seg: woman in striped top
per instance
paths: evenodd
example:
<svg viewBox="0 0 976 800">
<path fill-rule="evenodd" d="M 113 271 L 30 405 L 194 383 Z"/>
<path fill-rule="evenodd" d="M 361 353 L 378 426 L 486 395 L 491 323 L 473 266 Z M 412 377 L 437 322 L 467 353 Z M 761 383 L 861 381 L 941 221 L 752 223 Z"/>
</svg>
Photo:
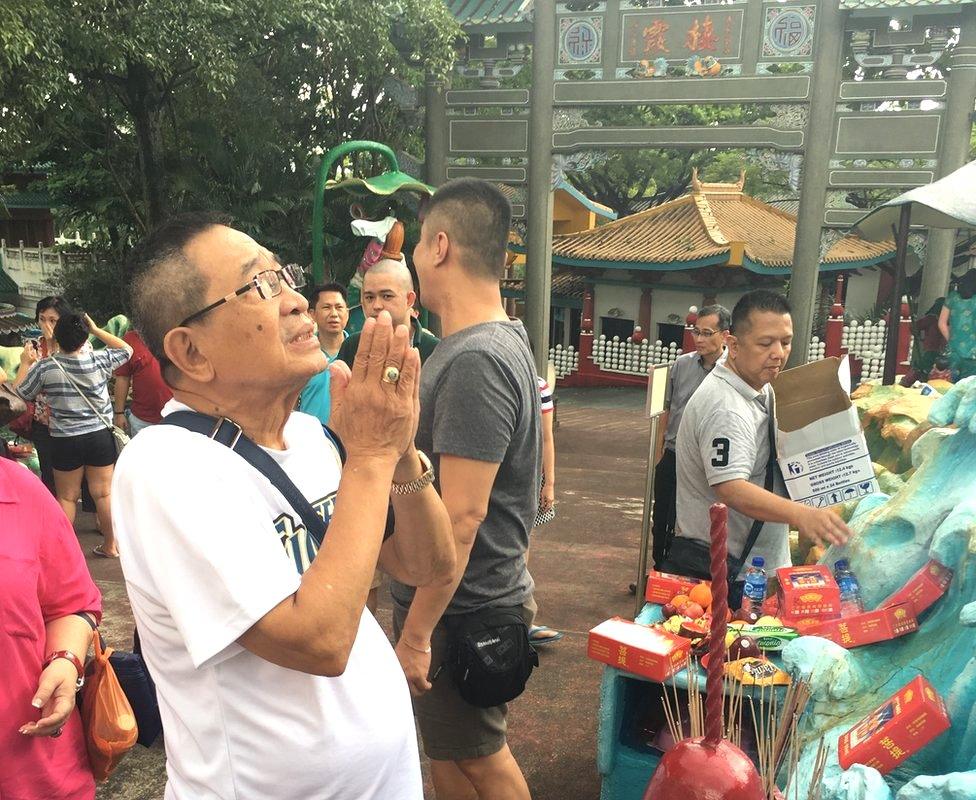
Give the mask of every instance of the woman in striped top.
<svg viewBox="0 0 976 800">
<path fill-rule="evenodd" d="M 554 406 L 551 389 L 547 381 L 538 376 L 541 405 L 543 444 L 543 471 L 538 510 L 535 525 L 538 526 L 549 522 L 554 516 L 555 459 L 553 422 Z M 533 625 L 530 631 L 530 641 L 536 646 L 557 641 L 563 637 L 563 633 L 542 625 Z"/>
<path fill-rule="evenodd" d="M 41 359 L 37 349 L 28 343 L 21 356 L 21 366 L 15 385 L 23 399 L 32 400 L 41 392 L 45 393 L 50 410 L 51 455 L 57 498 L 70 522 L 74 521 L 83 478 L 87 480 L 94 501 L 104 543 L 93 549 L 96 555 L 113 558 L 118 557 L 111 521 L 110 494 L 116 451 L 111 428 L 112 410 L 107 385 L 115 369 L 128 361 L 133 349 L 121 339 L 95 326 L 89 317 L 70 312 L 60 315 L 53 332 L 61 353 Z M 96 352 L 86 347 L 90 333 L 105 343 L 106 349 Z"/>
</svg>

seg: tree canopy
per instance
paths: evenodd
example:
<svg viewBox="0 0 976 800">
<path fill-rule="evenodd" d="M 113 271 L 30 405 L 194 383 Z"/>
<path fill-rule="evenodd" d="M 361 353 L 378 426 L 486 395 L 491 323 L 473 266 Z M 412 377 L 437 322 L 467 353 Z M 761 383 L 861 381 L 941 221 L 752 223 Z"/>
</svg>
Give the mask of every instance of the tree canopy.
<svg viewBox="0 0 976 800">
<path fill-rule="evenodd" d="M 444 4 L 416 0 L 7 0 L 0 5 L 0 166 L 43 166 L 62 229 L 79 229 L 117 261 L 133 241 L 172 211 L 217 208 L 234 214 L 240 227 L 289 258 L 308 263 L 310 247 L 311 194 L 320 153 L 351 137 L 377 139 L 397 149 L 417 150 L 417 126 L 406 124 L 389 90 L 391 80 L 421 85 L 425 74 L 443 75 L 449 70 L 459 30 Z M 333 234 L 347 233 L 346 217 Z"/>
</svg>

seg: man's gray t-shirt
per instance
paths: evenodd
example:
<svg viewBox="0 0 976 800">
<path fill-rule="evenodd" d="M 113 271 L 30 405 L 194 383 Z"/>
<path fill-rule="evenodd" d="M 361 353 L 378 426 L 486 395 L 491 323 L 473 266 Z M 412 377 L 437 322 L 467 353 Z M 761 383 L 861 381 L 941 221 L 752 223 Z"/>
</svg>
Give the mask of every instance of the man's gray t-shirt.
<svg viewBox="0 0 976 800">
<path fill-rule="evenodd" d="M 479 528 L 464 576 L 445 613 L 457 614 L 489 606 L 516 606 L 525 603 L 535 588 L 525 562 L 529 534 L 537 511 L 541 476 L 541 413 L 536 371 L 522 322 L 499 321 L 483 323 L 466 328 L 443 339 L 421 369 L 420 416 L 416 447 L 429 454 L 438 476 L 442 454 L 499 464 L 485 519 Z M 394 600 L 404 608 L 412 601 L 414 589 L 394 581 L 391 587 Z"/>
<path fill-rule="evenodd" d="M 681 419 L 688 401 L 714 367 L 706 367 L 704 360 L 696 351 L 677 357 L 669 372 L 667 394 L 668 417 L 663 447 L 670 450 L 675 450 L 677 437 Z M 724 351 L 716 363 L 724 363 L 726 355 Z"/>
<path fill-rule="evenodd" d="M 730 480 L 742 479 L 763 487 L 769 456 L 769 410 L 772 406 L 772 391 L 768 383 L 761 392 L 749 386 L 741 377 L 721 363 L 708 375 L 688 402 L 678 431 L 676 452 L 677 472 L 677 509 L 676 536 L 709 542 L 710 523 L 709 507 L 718 500 L 713 486 Z M 791 564 L 787 524 L 765 522 L 749 557 L 763 556 L 767 572 Z M 728 524 L 728 546 L 730 555 L 740 557 L 754 521 L 729 507 Z"/>
</svg>

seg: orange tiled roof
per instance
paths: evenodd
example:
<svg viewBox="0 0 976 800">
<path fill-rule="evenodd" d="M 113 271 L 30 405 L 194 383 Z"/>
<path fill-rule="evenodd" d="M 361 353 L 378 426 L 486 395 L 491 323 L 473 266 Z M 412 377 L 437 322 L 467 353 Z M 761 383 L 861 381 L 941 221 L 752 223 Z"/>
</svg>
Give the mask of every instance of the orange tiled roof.
<svg viewBox="0 0 976 800">
<path fill-rule="evenodd" d="M 742 265 L 742 256 L 759 266 L 778 271 L 792 266 L 796 226 L 796 216 L 743 194 L 743 181 L 733 184 L 700 183 L 694 174 L 691 193 L 661 205 L 590 230 L 552 237 L 554 258 L 657 265 L 661 268 L 681 269 L 681 263 L 698 262 L 708 258 L 709 263 Z M 863 265 L 883 260 L 894 252 L 894 242 L 868 242 L 849 234 L 830 249 L 821 263 Z"/>
</svg>

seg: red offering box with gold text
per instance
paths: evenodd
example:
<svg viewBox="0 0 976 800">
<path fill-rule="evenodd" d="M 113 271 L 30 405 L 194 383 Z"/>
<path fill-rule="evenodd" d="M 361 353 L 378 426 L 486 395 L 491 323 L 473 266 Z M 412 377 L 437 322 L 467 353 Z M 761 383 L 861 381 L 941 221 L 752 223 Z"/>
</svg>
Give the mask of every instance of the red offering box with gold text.
<svg viewBox="0 0 976 800">
<path fill-rule="evenodd" d="M 810 635 L 813 629 L 830 622 L 839 621 L 841 615 L 837 614 L 832 614 L 828 615 L 818 616 L 812 615 L 808 616 L 792 617 L 783 614 L 779 618 L 785 627 L 793 628 L 803 635 Z"/>
<path fill-rule="evenodd" d="M 815 626 L 805 628 L 802 634 L 823 637 L 847 649 L 896 638 L 918 630 L 918 626 L 914 606 L 910 600 L 893 606 L 822 622 Z"/>
<path fill-rule="evenodd" d="M 883 774 L 889 773 L 909 756 L 921 749 L 952 725 L 944 702 L 929 683 L 919 675 L 853 728 L 842 735 L 838 743 L 839 764 L 846 770 L 856 762 L 874 768 Z"/>
<path fill-rule="evenodd" d="M 937 601 L 947 590 L 953 576 L 953 571 L 939 562 L 933 559 L 912 576 L 904 587 L 890 596 L 880 604 L 880 608 L 892 607 L 910 600 L 914 605 L 915 612 L 918 616 Z"/>
<path fill-rule="evenodd" d="M 700 583 L 711 583 L 696 579 L 652 570 L 648 572 L 645 594 L 645 601 L 662 605 L 670 602 L 676 595 L 688 593 L 692 588 Z"/>
<path fill-rule="evenodd" d="M 684 668 L 688 662 L 691 644 L 690 640 L 669 633 L 660 629 L 632 622 L 615 616 L 589 631 L 588 655 L 591 659 L 659 681 L 665 680 Z"/>
<path fill-rule="evenodd" d="M 831 617 L 840 614 L 840 593 L 839 588 L 828 567 L 824 565 L 810 565 L 806 566 L 777 568 L 779 611 L 781 615 L 794 618 L 810 616 Z"/>
</svg>

